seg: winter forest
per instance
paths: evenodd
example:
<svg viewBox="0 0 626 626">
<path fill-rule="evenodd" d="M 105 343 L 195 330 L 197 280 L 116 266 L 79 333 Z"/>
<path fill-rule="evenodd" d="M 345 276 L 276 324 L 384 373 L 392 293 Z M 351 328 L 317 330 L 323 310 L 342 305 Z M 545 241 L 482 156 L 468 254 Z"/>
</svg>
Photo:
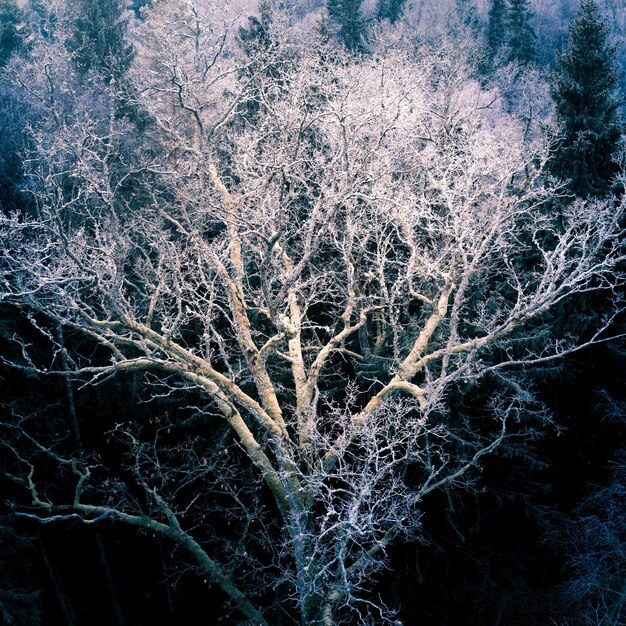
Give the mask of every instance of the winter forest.
<svg viewBox="0 0 626 626">
<path fill-rule="evenodd" d="M 626 5 L 611 0 L 0 0 L 0 618 L 6 626 L 165 625 L 344 626 L 618 626 L 626 623 L 626 301 L 624 94 L 626 89 Z"/>
</svg>

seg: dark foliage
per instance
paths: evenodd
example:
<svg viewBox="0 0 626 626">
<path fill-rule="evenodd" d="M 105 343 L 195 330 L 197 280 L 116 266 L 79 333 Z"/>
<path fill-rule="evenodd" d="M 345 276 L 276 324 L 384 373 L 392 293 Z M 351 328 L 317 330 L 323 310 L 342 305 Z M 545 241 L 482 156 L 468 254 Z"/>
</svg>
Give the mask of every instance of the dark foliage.
<svg viewBox="0 0 626 626">
<path fill-rule="evenodd" d="M 610 32 L 595 0 L 583 0 L 577 17 L 570 29 L 569 50 L 558 56 L 551 93 L 555 104 L 556 144 L 551 166 L 554 174 L 568 180 L 571 192 L 579 196 L 602 196 L 610 192 L 612 181 L 617 169 L 614 159 L 621 134 L 621 125 L 619 117 L 619 103 L 615 93 L 618 77 L 615 46 L 610 43 Z"/>
<path fill-rule="evenodd" d="M 0 623 L 6 626 L 40 626 L 41 620 L 40 593 L 37 589 L 32 570 L 33 540 L 16 530 L 13 521 L 9 518 L 0 518 L 0 572 L 2 573 L 0 581 Z"/>
<path fill-rule="evenodd" d="M 491 55 L 497 54 L 506 43 L 506 0 L 491 0 L 489 7 L 487 30 L 487 41 Z"/>
<path fill-rule="evenodd" d="M 19 8 L 14 0 L 0 0 L 0 67 L 4 66 L 11 55 L 24 49 L 25 45 L 26 26 L 24 12 Z"/>
<path fill-rule="evenodd" d="M 531 23 L 533 17 L 528 0 L 509 0 L 509 5 L 507 17 L 509 55 L 508 61 L 521 64 L 527 64 L 535 61 L 537 57 L 536 44 L 536 35 Z"/>
<path fill-rule="evenodd" d="M 379 572 L 373 595 L 380 595 L 406 624 L 479 626 L 554 623 L 568 613 L 561 583 L 568 577 L 578 624 L 591 624 L 590 608 L 605 626 L 615 626 L 623 619 L 625 558 L 625 458 L 613 465 L 611 477 L 584 499 L 586 486 L 604 466 L 618 439 L 603 423 L 595 390 L 607 384 L 620 396 L 619 361 L 598 350 L 583 364 L 572 358 L 564 368 L 516 379 L 518 386 L 537 391 L 540 419 L 547 422 L 545 405 L 564 430 L 540 439 L 532 429 L 532 405 L 510 426 L 512 438 L 482 464 L 480 474 L 467 490 L 438 490 L 425 498 L 420 536 L 389 549 L 390 569 Z M 3 440 L 8 448 L 15 420 L 31 414 L 24 431 L 51 444 L 60 455 L 74 450 L 76 462 L 98 460 L 90 496 L 137 500 L 139 510 L 148 509 L 148 499 L 138 486 L 143 472 L 153 478 L 158 491 L 183 511 L 184 522 L 221 558 L 230 577 L 267 606 L 272 625 L 294 624 L 285 597 L 286 582 L 263 588 L 263 572 L 241 566 L 246 560 L 263 562 L 268 571 L 279 566 L 276 525 L 281 516 L 256 475 L 246 468 L 245 453 L 204 399 L 177 383 L 142 374 L 119 374 L 90 387 L 82 377 L 70 382 L 60 374 L 34 375 L 5 365 L 22 357 L 15 337 L 21 337 L 37 368 L 61 367 L 63 352 L 46 338 L 61 332 L 58 327 L 20 308 L 0 309 L 0 384 L 6 390 L 0 401 Z M 68 507 L 67 519 L 37 527 L 26 516 L 0 517 L 0 622 L 18 626 L 96 623 L 144 625 L 243 623 L 220 589 L 170 541 L 103 520 L 98 526 L 81 524 Z M 134 54 L 127 35 L 127 8 L 141 20 L 141 7 L 152 4 L 141 0 L 78 0 L 70 45 L 77 73 L 65 97 L 67 120 L 78 119 L 82 108 L 97 112 L 105 125 L 113 109 L 125 135 L 102 148 L 115 181 L 124 179 L 123 202 L 114 207 L 127 226 L 158 196 L 170 211 L 168 185 L 154 172 L 129 173 L 152 148 L 150 115 L 129 104 L 132 96 L 123 85 Z M 582 0 L 580 13 L 570 32 L 570 50 L 559 57 L 553 86 L 558 144 L 551 163 L 554 175 L 570 180 L 570 190 L 581 197 L 610 194 L 621 127 L 618 118 L 616 52 L 595 1 Z M 238 28 L 236 38 L 249 63 L 241 66 L 238 77 L 249 83 L 228 127 L 233 135 L 260 120 L 263 108 L 281 100 L 289 89 L 281 74 L 289 60 L 278 56 L 271 1 L 261 0 L 258 13 Z M 374 316 L 346 346 L 360 361 L 337 354 L 319 388 L 329 403 L 345 401 L 345 380 L 351 377 L 362 392 L 394 375 L 391 339 Z M 0 211 L 24 208 L 22 169 L 26 127 L 36 119 L 36 108 L 12 86 L 0 85 Z M 528 0 L 491 0 L 485 34 L 491 59 L 508 51 L 508 61 L 522 66 L 536 61 L 536 41 Z M 479 387 L 457 387 L 451 392 L 448 435 L 463 453 L 467 428 L 478 443 L 493 427 L 486 416 L 490 402 L 505 391 L 507 380 L 486 377 Z M 324 26 L 349 52 L 363 52 L 366 25 L 361 0 L 328 0 Z M 0 0 L 0 68 L 15 54 L 27 54 L 25 17 L 13 0 Z M 60 341 L 80 364 L 107 365 L 98 342 L 79 338 L 68 325 Z M 544 511 L 569 510 L 566 538 L 548 555 Z M 482 39 L 483 33 L 473 0 L 456 0 L 455 24 Z M 64 217 L 87 229 L 98 198 L 72 200 Z M 375 17 L 395 24 L 412 5 L 404 0 L 378 0 Z M 54 496 L 64 489 L 64 469 L 42 460 L 45 490 Z M 322 302 L 306 311 L 320 333 L 332 322 Z M 191 322 L 181 326 L 182 344 L 194 349 L 205 339 Z M 296 199 L 285 178 L 284 195 L 303 205 L 319 192 L 312 185 Z M 11 484 L 1 477 L 2 514 L 10 514 Z M 409 344 L 415 320 L 407 318 L 397 341 Z M 487 306 L 513 296 L 505 280 Z M 70 195 L 74 164 L 70 161 L 61 190 Z M 291 394 L 287 376 L 278 389 L 280 401 Z M 228 185 L 237 183 L 235 162 L 228 169 Z M 247 548 L 233 540 L 241 533 L 251 537 Z M 402 468 L 409 482 L 417 469 L 408 464 Z M 207 227 L 206 239 L 223 235 Z M 179 244 L 172 220 L 172 246 Z M 583 312 L 569 313 L 581 325 Z M 255 512 L 252 523 L 240 510 Z M 129 281 L 142 278 L 128 269 Z M 415 319 L 424 311 L 416 304 Z M 243 499 L 243 510 L 232 504 Z M 563 308 L 554 315 L 567 318 Z"/>
<path fill-rule="evenodd" d="M 327 9 L 331 20 L 338 30 L 338 34 L 340 39 L 347 49 L 353 51 L 360 51 L 363 47 L 363 40 L 365 23 L 361 9 L 363 0 L 328 0 Z"/>
<path fill-rule="evenodd" d="M 78 0 L 76 7 L 76 14 L 71 45 L 72 49 L 75 54 L 77 68 L 84 73 L 90 70 L 96 70 L 102 73 L 106 80 L 118 80 L 126 72 L 133 58 L 133 50 L 125 38 L 126 26 L 126 4 L 121 0 L 108 0 L 104 2 L 97 0 Z"/>
<path fill-rule="evenodd" d="M 379 0 L 377 6 L 376 14 L 378 20 L 387 19 L 392 25 L 402 17 L 405 7 L 406 0 Z"/>
</svg>

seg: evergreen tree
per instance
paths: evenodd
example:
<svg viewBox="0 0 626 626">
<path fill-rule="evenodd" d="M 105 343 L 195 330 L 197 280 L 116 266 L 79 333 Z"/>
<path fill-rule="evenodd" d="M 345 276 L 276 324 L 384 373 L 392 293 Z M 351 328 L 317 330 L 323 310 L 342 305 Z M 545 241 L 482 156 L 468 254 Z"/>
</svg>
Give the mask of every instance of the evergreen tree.
<svg viewBox="0 0 626 626">
<path fill-rule="evenodd" d="M 25 198 L 21 191 L 22 181 L 21 153 L 25 146 L 26 127 L 33 122 L 32 110 L 23 95 L 11 80 L 0 80 L 0 152 L 0 211 L 10 211 L 25 204 Z M 27 50 L 30 31 L 28 27 L 25 12 L 20 9 L 15 0 L 0 0 L 0 71 L 14 54 L 24 54 Z"/>
<path fill-rule="evenodd" d="M 570 180 L 570 191 L 580 196 L 604 195 L 609 192 L 611 179 L 616 172 L 616 164 L 612 161 L 622 132 L 618 115 L 618 102 L 615 96 L 618 74 L 615 47 L 609 43 L 609 29 L 594 0 L 582 0 L 578 14 L 569 31 L 569 51 L 557 57 L 557 64 L 551 94 L 555 104 L 556 128 L 558 145 L 551 161 L 552 172 L 559 176 Z"/>
<path fill-rule="evenodd" d="M 76 64 L 79 71 L 84 72 L 94 69 L 99 70 L 107 80 L 113 79 L 118 80 L 128 68 L 133 58 L 133 49 L 125 39 L 127 21 L 125 17 L 126 9 L 124 0 L 78 0 L 75 19 L 73 24 L 74 32 L 71 42 L 72 49 L 75 53 Z"/>
<path fill-rule="evenodd" d="M 129 10 L 131 10 L 136 18 L 139 19 L 141 18 L 141 12 L 144 7 L 150 8 L 152 5 L 152 0 L 131 0 L 128 6 Z"/>
<path fill-rule="evenodd" d="M 376 15 L 378 20 L 388 19 L 392 25 L 402 17 L 404 10 L 405 0 L 378 0 Z"/>
<path fill-rule="evenodd" d="M 22 48 L 24 44 L 24 15 L 15 0 L 0 0 L 0 67 L 4 66 L 11 55 Z"/>
<path fill-rule="evenodd" d="M 272 43 L 270 32 L 270 28 L 273 20 L 273 16 L 271 4 L 266 0 L 262 0 L 259 4 L 259 16 L 252 16 L 248 18 L 248 27 L 240 26 L 238 36 L 242 48 L 248 57 L 252 57 L 261 52 L 270 50 Z"/>
<path fill-rule="evenodd" d="M 527 64 L 535 61 L 537 56 L 536 45 L 536 35 L 531 24 L 531 20 L 533 16 L 529 6 L 529 0 L 509 0 L 509 5 L 507 19 L 507 26 L 509 35 L 508 44 L 510 49 L 508 61 L 523 64 Z"/>
<path fill-rule="evenodd" d="M 472 31 L 478 32 L 480 26 L 475 3 L 471 0 L 455 0 L 455 9 L 458 21 L 462 26 Z"/>
<path fill-rule="evenodd" d="M 506 31 L 507 9 L 505 0 L 491 0 L 489 7 L 487 31 L 487 40 L 489 51 L 492 56 L 496 55 L 501 49 L 506 42 Z"/>
<path fill-rule="evenodd" d="M 365 26 L 365 21 L 361 11 L 361 7 L 363 0 L 328 0 L 327 7 L 328 12 L 331 19 L 338 27 L 340 39 L 349 50 L 358 51 L 362 49 L 362 38 Z"/>
<path fill-rule="evenodd" d="M 277 53 L 276 44 L 272 36 L 271 29 L 273 21 L 273 11 L 269 0 L 261 0 L 258 8 L 259 16 L 249 16 L 247 26 L 240 26 L 238 34 L 239 45 L 249 60 L 248 65 L 240 71 L 240 76 L 247 76 L 250 81 L 249 97 L 244 99 L 239 108 L 240 113 L 249 122 L 261 109 L 261 103 L 263 99 L 260 95 L 267 78 L 272 82 L 279 80 L 280 76 L 280 58 Z"/>
</svg>

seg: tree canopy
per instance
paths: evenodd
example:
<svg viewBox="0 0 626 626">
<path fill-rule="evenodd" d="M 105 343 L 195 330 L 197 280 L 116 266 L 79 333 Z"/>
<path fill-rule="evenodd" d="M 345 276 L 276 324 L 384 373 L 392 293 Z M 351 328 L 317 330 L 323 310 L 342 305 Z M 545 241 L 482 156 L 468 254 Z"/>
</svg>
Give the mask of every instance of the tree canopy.
<svg viewBox="0 0 626 626">
<path fill-rule="evenodd" d="M 571 31 L 571 50 L 560 58 L 554 89 L 559 144 L 545 140 L 551 98 L 535 61 L 529 2 L 491 3 L 491 23 L 506 33 L 490 40 L 474 1 L 450 0 L 455 20 L 426 27 L 426 4 L 332 0 L 325 4 L 259 3 L 254 14 L 219 0 L 154 0 L 132 20 L 121 2 L 42 0 L 41 8 L 25 7 L 29 45 L 15 48 L 0 71 L 0 102 L 7 129 L 0 139 L 10 150 L 12 184 L 0 198 L 0 375 L 8 392 L 0 400 L 0 510 L 17 530 L 82 527 L 94 539 L 112 621 L 126 624 L 124 598 L 105 548 L 107 532 L 143 538 L 158 560 L 164 589 L 177 574 L 194 580 L 196 598 L 229 623 L 319 626 L 389 624 L 412 616 L 397 588 L 434 589 L 416 581 L 436 569 L 432 562 L 407 564 L 425 538 L 448 559 L 478 564 L 482 601 L 497 607 L 489 616 L 499 623 L 521 541 L 475 551 L 479 536 L 502 524 L 502 508 L 547 494 L 550 479 L 537 486 L 531 476 L 548 470 L 536 443 L 555 423 L 551 382 L 562 383 L 559 364 L 615 341 L 626 308 L 619 295 L 626 283 L 623 214 L 626 198 L 610 194 L 609 177 L 586 188 L 557 163 L 599 159 L 575 170 L 599 176 L 616 145 L 615 55 L 596 5 L 585 0 Z M 589 294 L 601 294 L 603 314 L 581 333 L 562 321 Z M 43 543 L 36 538 L 65 621 L 71 624 L 73 610 Z M 615 597 L 622 554 L 612 549 L 608 596 Z M 477 68 L 488 41 L 498 62 Z M 10 585 L 30 594 L 18 567 Z M 421 612 L 424 623 L 446 623 L 445 608 L 437 618 Z M 399 559 L 393 585 L 378 584 Z M 7 596 L 19 610 L 19 602 L 0 584 L 0 612 Z M 34 595 L 21 612 L 38 620 Z M 320 36 L 320 18 L 332 20 L 328 36 Z M 619 515 L 596 527 L 614 528 Z M 449 596 L 465 585 L 454 578 Z"/>
</svg>

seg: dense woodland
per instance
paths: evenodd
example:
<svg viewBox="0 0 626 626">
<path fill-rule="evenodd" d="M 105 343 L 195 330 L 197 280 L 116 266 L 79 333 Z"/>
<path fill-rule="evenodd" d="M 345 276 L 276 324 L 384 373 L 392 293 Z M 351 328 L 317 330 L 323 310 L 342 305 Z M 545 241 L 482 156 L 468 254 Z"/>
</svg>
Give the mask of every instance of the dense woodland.
<svg viewBox="0 0 626 626">
<path fill-rule="evenodd" d="M 0 617 L 7 626 L 252 624 L 256 625 L 615 626 L 626 622 L 626 395 L 623 96 L 626 83 L 626 8 L 613 0 L 0 0 Z"/>
</svg>

